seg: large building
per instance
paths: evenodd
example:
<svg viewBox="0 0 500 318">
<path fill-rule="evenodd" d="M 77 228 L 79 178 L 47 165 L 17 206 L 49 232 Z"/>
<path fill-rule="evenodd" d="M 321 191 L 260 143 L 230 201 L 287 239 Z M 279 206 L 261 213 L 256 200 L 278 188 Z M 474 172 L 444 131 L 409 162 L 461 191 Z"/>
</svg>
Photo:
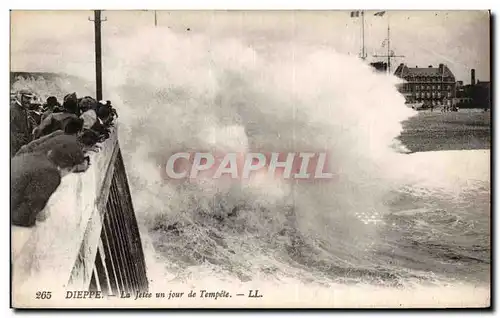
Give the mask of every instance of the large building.
<svg viewBox="0 0 500 318">
<path fill-rule="evenodd" d="M 426 106 L 451 105 L 456 93 L 456 81 L 454 75 L 446 65 L 440 63 L 438 67 L 429 66 L 427 67 L 409 67 L 402 63 L 397 68 L 394 74 L 395 75 L 405 80 L 407 82 L 400 85 L 399 90 L 406 98 L 408 103 L 423 102 Z"/>
</svg>

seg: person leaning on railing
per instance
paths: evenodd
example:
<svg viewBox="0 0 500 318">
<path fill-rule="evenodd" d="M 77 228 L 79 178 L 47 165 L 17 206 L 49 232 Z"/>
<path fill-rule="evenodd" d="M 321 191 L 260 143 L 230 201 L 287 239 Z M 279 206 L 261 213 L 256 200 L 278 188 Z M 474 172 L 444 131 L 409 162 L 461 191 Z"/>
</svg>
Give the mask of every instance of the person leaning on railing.
<svg viewBox="0 0 500 318">
<path fill-rule="evenodd" d="M 69 135 L 74 137 L 72 138 L 77 138 L 80 133 L 81 133 L 83 125 L 83 120 L 79 118 L 70 118 L 64 127 L 64 130 L 57 130 L 47 135 L 45 135 L 32 141 L 26 145 L 22 146 L 15 156 L 25 153 L 37 151 L 42 149 L 47 151 L 51 149 L 44 149 L 43 146 L 47 144 L 56 145 L 53 141 L 54 137 L 61 135 Z"/>
<path fill-rule="evenodd" d="M 50 96 L 46 99 L 46 103 L 43 106 L 43 113 L 41 117 L 41 121 L 42 121 L 48 116 L 53 113 L 63 112 L 63 109 L 61 105 L 55 96 Z"/>
<path fill-rule="evenodd" d="M 97 101 L 91 97 L 87 96 L 79 100 L 79 107 L 82 113 L 80 117 L 83 121 L 83 131 L 79 138 L 85 145 L 90 146 L 97 143 L 102 142 L 108 138 L 110 133 L 110 127 L 113 126 L 113 121 L 117 114 L 110 101 Z"/>
<path fill-rule="evenodd" d="M 34 139 L 36 139 L 53 132 L 57 130 L 63 130 L 67 122 L 72 119 L 76 119 L 79 117 L 80 113 L 77 102 L 76 92 L 65 96 L 62 108 L 63 108 L 63 112 L 53 112 L 47 115 L 41 122 L 33 131 L 33 135 Z"/>
<path fill-rule="evenodd" d="M 46 152 L 41 151 L 35 152 L 30 152 L 18 155 L 11 159 L 11 224 L 24 227 L 31 227 L 35 225 L 37 216 L 44 208 L 52 194 L 56 191 L 60 184 L 62 177 L 72 172 L 79 166 L 79 171 L 85 171 L 88 166 L 88 157 L 85 156 L 80 144 L 75 139 L 68 138 L 60 140 Z"/>
</svg>

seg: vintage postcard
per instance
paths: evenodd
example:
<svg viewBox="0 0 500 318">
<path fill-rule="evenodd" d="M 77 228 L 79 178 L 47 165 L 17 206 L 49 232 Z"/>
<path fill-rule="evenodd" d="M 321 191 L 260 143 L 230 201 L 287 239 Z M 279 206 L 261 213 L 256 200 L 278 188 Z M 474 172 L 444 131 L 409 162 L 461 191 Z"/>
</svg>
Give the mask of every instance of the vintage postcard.
<svg viewBox="0 0 500 318">
<path fill-rule="evenodd" d="M 11 11 L 10 103 L 11 223 L 11 307 L 18 308 L 488 308 L 491 301 L 491 200 L 490 151 L 491 147 L 490 12 L 486 11 L 357 11 L 167 11 L 163 10 Z"/>
</svg>

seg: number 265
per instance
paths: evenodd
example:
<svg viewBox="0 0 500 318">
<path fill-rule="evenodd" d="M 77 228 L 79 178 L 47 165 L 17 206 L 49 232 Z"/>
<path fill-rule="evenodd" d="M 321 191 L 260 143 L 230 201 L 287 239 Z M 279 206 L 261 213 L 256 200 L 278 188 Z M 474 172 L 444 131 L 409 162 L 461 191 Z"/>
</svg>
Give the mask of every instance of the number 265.
<svg viewBox="0 0 500 318">
<path fill-rule="evenodd" d="M 50 291 L 46 291 L 40 292 L 40 291 L 36 293 L 36 299 L 50 299 L 51 297 L 51 293 Z"/>
</svg>

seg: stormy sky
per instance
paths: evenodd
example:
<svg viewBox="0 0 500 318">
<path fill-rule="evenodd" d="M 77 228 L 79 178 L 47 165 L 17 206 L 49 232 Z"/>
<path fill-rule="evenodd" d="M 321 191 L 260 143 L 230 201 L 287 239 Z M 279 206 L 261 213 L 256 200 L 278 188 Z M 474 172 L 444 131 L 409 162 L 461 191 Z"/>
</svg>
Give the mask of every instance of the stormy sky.
<svg viewBox="0 0 500 318">
<path fill-rule="evenodd" d="M 365 43 L 369 61 L 378 60 L 372 55 L 388 53 L 386 44 L 382 45 L 387 35 L 388 22 L 391 28 L 391 47 L 397 55 L 405 55 L 393 61 L 393 71 L 399 63 L 422 67 L 443 63 L 448 65 L 458 80 L 463 80 L 466 85 L 470 82 L 470 69 L 475 67 L 477 80 L 490 80 L 490 48 L 489 13 L 485 11 L 388 11 L 382 17 L 374 16 L 375 11 L 366 11 L 365 16 Z M 237 38 L 262 54 L 273 55 L 273 46 L 283 43 L 330 48 L 345 54 L 359 55 L 361 42 L 361 18 L 350 18 L 349 11 L 157 11 L 157 22 L 159 27 L 187 36 L 203 34 L 215 42 L 225 38 Z M 93 60 L 93 23 L 87 19 L 94 16 L 92 11 L 13 11 L 11 15 L 11 70 L 43 70 L 43 65 L 54 65 L 54 61 L 79 58 L 91 64 Z M 103 25 L 103 43 L 108 38 L 154 26 L 154 11 L 103 11 L 103 15 L 107 20 Z M 78 57 L 66 53 L 76 46 L 82 49 Z"/>
</svg>

